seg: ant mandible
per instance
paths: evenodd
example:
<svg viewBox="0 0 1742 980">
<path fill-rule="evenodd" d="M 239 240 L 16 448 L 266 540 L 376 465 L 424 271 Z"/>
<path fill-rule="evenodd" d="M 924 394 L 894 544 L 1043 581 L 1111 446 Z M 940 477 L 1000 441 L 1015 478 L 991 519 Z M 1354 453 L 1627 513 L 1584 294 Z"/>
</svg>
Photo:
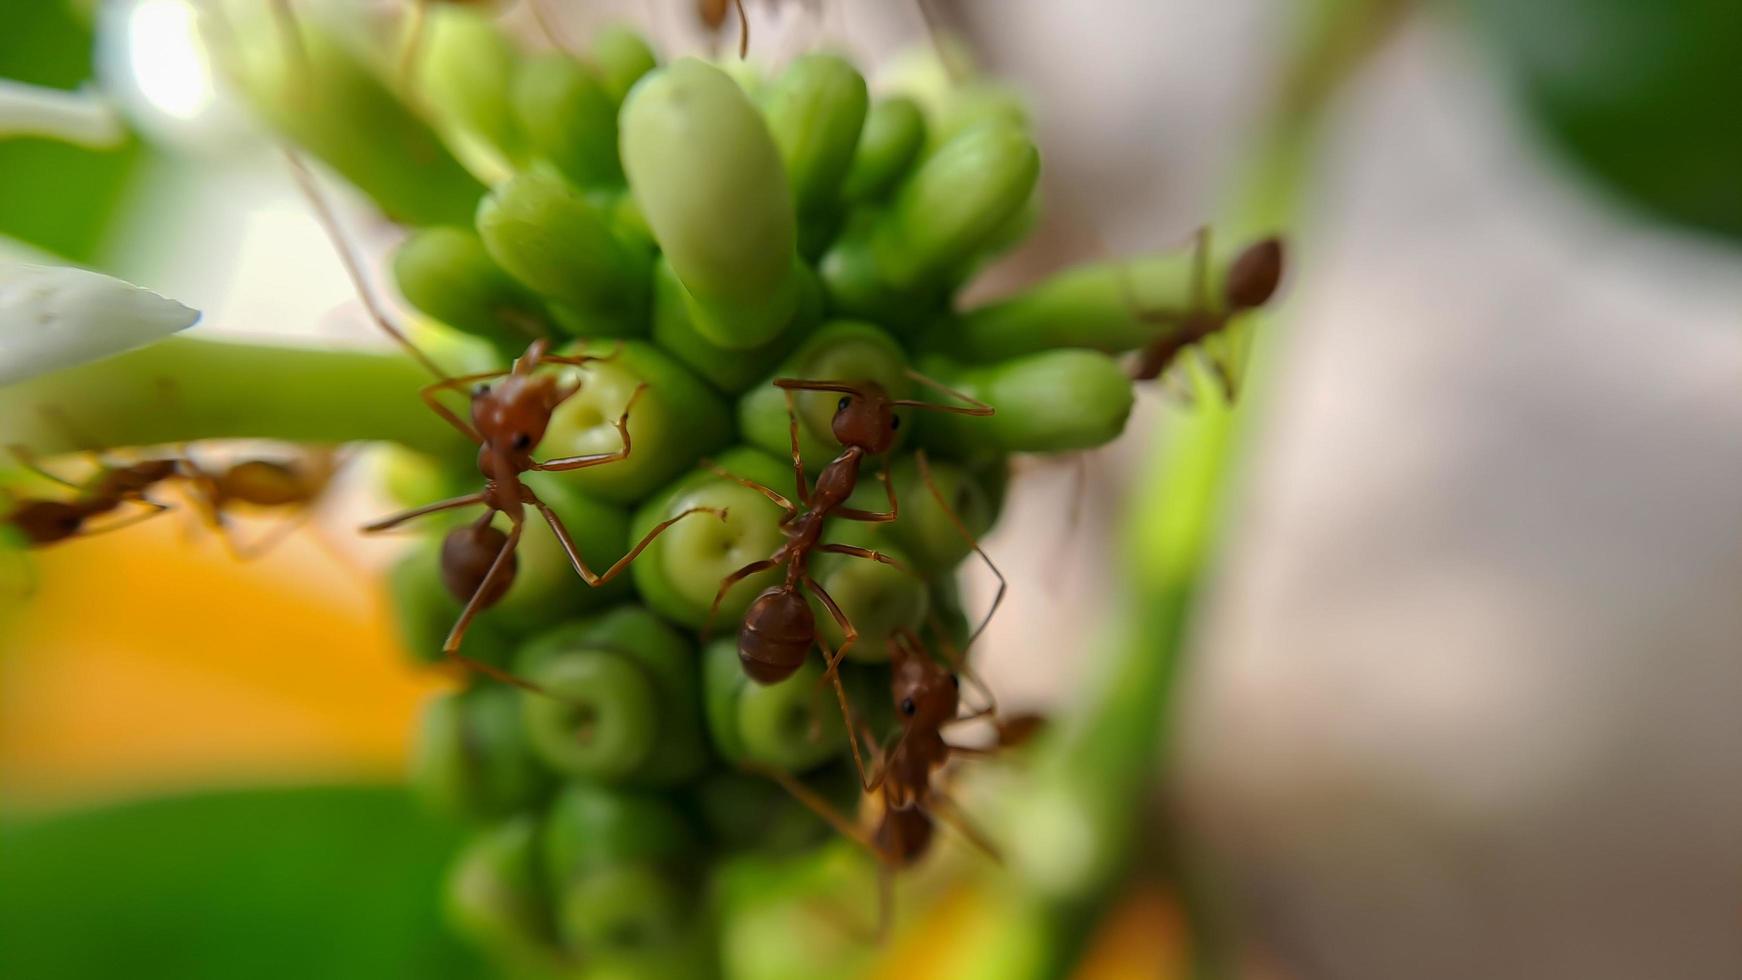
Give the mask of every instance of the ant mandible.
<svg viewBox="0 0 1742 980">
<path fill-rule="evenodd" d="M 1184 351 L 1225 330 L 1236 315 L 1265 305 L 1279 286 L 1284 268 L 1284 246 L 1280 237 L 1267 237 L 1243 249 L 1231 263 L 1223 288 L 1222 303 L 1213 306 L 1209 294 L 1209 272 L 1210 232 L 1202 227 L 1194 237 L 1192 268 L 1192 299 L 1185 313 L 1163 315 L 1139 310 L 1139 319 L 1173 325 L 1178 329 L 1157 338 L 1140 351 L 1132 372 L 1133 380 L 1148 381 L 1160 377 Z M 1214 369 L 1230 401 L 1236 395 L 1236 382 L 1227 367 L 1218 363 Z"/>
<path fill-rule="evenodd" d="M 747 675 L 760 684 L 778 683 L 798 670 L 818 640 L 815 617 L 803 592 L 816 596 L 842 631 L 842 645 L 827 657 L 825 677 L 833 683 L 844 716 L 851 717 L 838 671 L 839 664 L 859 635 L 835 600 L 810 573 L 809 560 L 814 552 L 838 554 L 880 562 L 913 574 L 894 558 L 868 548 L 820 541 L 827 519 L 834 517 L 869 523 L 896 521 L 900 510 L 886 467 L 882 475 L 890 510 L 877 512 L 844 506 L 857 485 L 863 460 L 869 454 L 885 455 L 892 448 L 901 421 L 894 410 L 905 407 L 973 416 L 993 415 L 990 406 L 908 369 L 908 378 L 964 402 L 960 407 L 892 397 L 878 382 L 867 380 L 855 383 L 778 378 L 772 383 L 783 389 L 787 404 L 791 452 L 799 505 L 767 486 L 716 468 L 717 474 L 760 492 L 784 511 L 781 524 L 787 540 L 769 558 L 746 564 L 723 579 L 707 615 L 710 625 L 731 586 L 750 576 L 779 567 L 786 568 L 785 582 L 762 591 L 747 608 L 739 633 L 739 657 Z M 843 450 L 819 472 L 814 488 L 808 484 L 799 444 L 797 407 L 793 395 L 799 390 L 842 394 L 830 425 Z M 854 759 L 863 780 L 865 770 L 854 742 Z"/>
</svg>

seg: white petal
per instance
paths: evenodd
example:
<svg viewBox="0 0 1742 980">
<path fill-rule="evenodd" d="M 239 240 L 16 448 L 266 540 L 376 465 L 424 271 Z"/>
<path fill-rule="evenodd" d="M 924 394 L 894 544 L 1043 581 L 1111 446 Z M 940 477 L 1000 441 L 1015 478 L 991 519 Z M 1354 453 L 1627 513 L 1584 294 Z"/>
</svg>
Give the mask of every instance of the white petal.
<svg viewBox="0 0 1742 980">
<path fill-rule="evenodd" d="M 194 324 L 200 312 L 123 281 L 87 270 L 0 261 L 0 385 L 144 346 Z"/>
<path fill-rule="evenodd" d="M 98 149 L 114 148 L 124 142 L 125 132 L 120 117 L 108 100 L 90 90 L 73 92 L 30 85 L 0 78 L 0 138 L 23 136 L 47 137 Z"/>
</svg>

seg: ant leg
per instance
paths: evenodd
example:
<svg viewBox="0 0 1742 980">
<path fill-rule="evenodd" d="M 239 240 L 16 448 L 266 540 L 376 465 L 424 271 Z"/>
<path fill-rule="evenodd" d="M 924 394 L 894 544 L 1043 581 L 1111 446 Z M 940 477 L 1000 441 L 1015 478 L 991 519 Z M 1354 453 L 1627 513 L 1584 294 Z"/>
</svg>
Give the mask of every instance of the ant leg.
<svg viewBox="0 0 1742 980">
<path fill-rule="evenodd" d="M 830 594 L 821 585 L 815 578 L 807 574 L 804 579 L 805 585 L 823 604 L 843 634 L 843 643 L 828 660 L 824 678 L 833 678 L 839 687 L 838 668 L 846 654 L 858 640 L 859 633 Z"/>
<path fill-rule="evenodd" d="M 794 798 L 811 810 L 843 836 L 859 845 L 881 863 L 888 865 L 893 864 L 894 857 L 883 850 L 863 828 L 810 788 L 785 771 L 752 763 L 740 765 L 745 771 L 762 776 L 778 783 Z"/>
<path fill-rule="evenodd" d="M 419 517 L 447 510 L 484 502 L 486 494 L 481 492 L 480 492 L 410 509 L 366 525 L 361 529 L 365 533 L 376 533 L 387 530 Z"/>
<path fill-rule="evenodd" d="M 900 561 L 882 553 L 860 547 L 834 543 L 820 544 L 816 549 L 821 552 L 845 555 L 875 561 L 887 565 L 915 578 L 923 578 L 913 569 Z"/>
<path fill-rule="evenodd" d="M 545 0 L 529 0 L 529 6 L 541 32 L 552 46 L 563 53 L 573 55 L 574 53 L 565 40 L 561 31 L 557 29 L 554 16 L 548 8 Z"/>
<path fill-rule="evenodd" d="M 410 9 L 406 15 L 406 36 L 402 46 L 398 67 L 400 82 L 408 91 L 412 90 L 415 79 L 416 63 L 421 54 L 427 30 L 427 0 L 409 0 Z"/>
<path fill-rule="evenodd" d="M 84 488 L 75 483 L 55 474 L 44 467 L 31 450 L 21 445 L 10 445 L 7 450 L 23 468 L 36 475 L 68 489 L 82 492 Z"/>
<path fill-rule="evenodd" d="M 985 833 L 968 817 L 952 799 L 940 790 L 929 788 L 924 801 L 917 804 L 921 810 L 936 819 L 951 826 L 975 847 L 997 863 L 1003 864 L 1004 860 L 1001 852 L 989 839 Z"/>
<path fill-rule="evenodd" d="M 966 80 L 968 73 L 958 62 L 943 39 L 937 18 L 928 0 L 915 0 L 915 4 L 932 48 L 951 83 L 960 84 Z"/>
<path fill-rule="evenodd" d="M 711 472 L 718 476 L 759 492 L 782 509 L 789 518 L 800 510 L 788 498 L 769 487 L 726 470 L 707 459 L 703 459 L 700 464 Z"/>
<path fill-rule="evenodd" d="M 782 562 L 776 558 L 770 558 L 745 565 L 724 578 L 709 609 L 702 632 L 702 639 L 705 644 L 711 635 L 712 626 L 720 606 L 729 589 L 743 579 L 778 566 Z"/>
<path fill-rule="evenodd" d="M 860 743 L 861 724 L 853 710 L 836 667 L 840 660 L 828 650 L 820 635 L 816 640 L 829 666 L 812 690 L 813 708 L 813 719 L 821 714 L 815 709 L 824 681 L 831 681 L 835 691 L 852 757 L 863 792 L 869 793 L 882 784 L 885 774 L 880 765 L 874 767 L 877 776 L 868 775 Z M 834 609 L 832 598 L 827 598 L 824 603 Z M 850 641 L 843 644 L 843 651 L 850 645 Z M 870 743 L 876 745 L 874 738 Z M 824 595 L 817 589 L 819 596 Z"/>
<path fill-rule="evenodd" d="M 254 560 L 268 553 L 284 542 L 296 531 L 304 526 L 313 515 L 313 509 L 304 507 L 295 515 L 281 521 L 272 529 L 251 542 L 245 543 L 238 541 L 232 531 L 225 534 L 224 539 L 232 556 L 240 561 Z"/>
<path fill-rule="evenodd" d="M 951 406 L 918 400 L 904 399 L 891 402 L 894 406 L 911 407 L 954 414 L 981 417 L 993 416 L 996 412 L 994 407 L 965 393 L 947 386 L 911 368 L 906 368 L 904 373 L 910 380 L 956 399 L 964 404 Z"/>
<path fill-rule="evenodd" d="M 587 567 L 563 522 L 553 509 L 528 491 L 529 500 L 550 526 L 578 574 L 591 586 L 600 586 L 614 579 L 662 533 L 686 517 L 699 513 L 713 513 L 723 521 L 728 517 L 726 510 L 709 507 L 693 507 L 656 525 L 626 554 L 603 573 L 595 574 Z"/>
<path fill-rule="evenodd" d="M 810 506 L 810 491 L 803 465 L 799 439 L 799 424 L 793 389 L 783 388 L 789 419 L 789 432 L 791 453 L 799 501 L 806 506 Z"/>
<path fill-rule="evenodd" d="M 170 505 L 162 503 L 141 495 L 132 501 L 149 509 L 145 511 L 100 527 L 81 530 L 77 537 L 88 537 L 100 534 L 105 534 L 139 524 L 156 517 L 173 509 Z"/>
<path fill-rule="evenodd" d="M 741 33 L 739 47 L 739 56 L 740 60 L 746 59 L 748 54 L 750 38 L 750 28 L 746 10 L 744 6 L 743 0 L 733 0 L 740 22 Z"/>
<path fill-rule="evenodd" d="M 409 339 L 407 335 L 388 315 L 385 307 L 370 287 L 361 262 L 342 230 L 335 211 L 318 184 L 316 177 L 295 151 L 286 144 L 284 151 L 295 181 L 315 211 L 317 220 L 337 253 L 344 268 L 371 319 L 398 344 L 436 377 L 447 380 L 448 374 Z"/>
<path fill-rule="evenodd" d="M 887 512 L 876 512 L 853 508 L 840 507 L 835 509 L 834 515 L 846 519 L 868 523 L 886 523 L 896 521 L 899 515 L 899 505 L 890 476 L 886 459 L 884 468 L 880 474 L 886 492 L 889 508 Z"/>
<path fill-rule="evenodd" d="M 969 647 L 983 633 L 1006 596 L 1008 585 L 1006 577 L 986 553 L 978 541 L 946 501 L 933 479 L 926 454 L 922 450 L 915 453 L 916 464 L 923 483 L 944 512 L 957 532 L 981 559 L 1000 583 L 987 614 L 968 639 Z"/>
<path fill-rule="evenodd" d="M 621 439 L 621 449 L 612 452 L 587 454 L 560 458 L 532 465 L 529 469 L 552 472 L 575 470 L 620 461 L 628 458 L 633 447 L 627 425 L 631 411 L 636 403 L 648 388 L 647 383 L 641 383 L 633 392 L 619 417 L 613 424 Z"/>
<path fill-rule="evenodd" d="M 517 547 L 524 525 L 523 521 L 514 521 L 510 532 L 485 576 L 470 598 L 444 643 L 443 655 L 464 669 L 475 671 L 493 679 L 536 694 L 549 694 L 542 687 L 497 667 L 465 656 L 459 652 L 463 638 L 471 622 L 480 611 L 482 598 L 491 592 L 496 583 L 509 568 L 508 561 Z"/>
</svg>

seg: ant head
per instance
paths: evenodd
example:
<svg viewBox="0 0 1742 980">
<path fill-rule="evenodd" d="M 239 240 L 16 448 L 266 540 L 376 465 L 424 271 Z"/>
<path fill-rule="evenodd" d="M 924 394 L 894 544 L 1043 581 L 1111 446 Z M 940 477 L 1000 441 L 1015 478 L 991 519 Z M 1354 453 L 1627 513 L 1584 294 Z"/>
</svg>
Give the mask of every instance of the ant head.
<svg viewBox="0 0 1742 980">
<path fill-rule="evenodd" d="M 960 701 L 960 685 L 958 677 L 936 662 L 919 647 L 917 639 L 909 635 L 901 638 L 892 638 L 892 695 L 902 726 L 935 729 L 957 715 Z"/>
<path fill-rule="evenodd" d="M 560 387 L 555 379 L 547 374 L 509 374 L 494 384 L 481 384 L 473 389 L 471 403 L 472 422 L 488 448 L 505 453 L 514 461 L 526 461 L 544 436 L 554 409 L 573 392 Z"/>
<path fill-rule="evenodd" d="M 1227 306 L 1231 310 L 1252 309 L 1263 305 L 1272 297 L 1279 285 L 1284 266 L 1284 248 L 1280 238 L 1271 237 L 1249 246 L 1236 257 L 1230 266 L 1224 288 Z"/>
<path fill-rule="evenodd" d="M 901 421 L 894 411 L 894 401 L 878 382 L 866 380 L 855 385 L 852 392 L 841 394 L 831 424 L 833 434 L 843 446 L 856 446 L 871 454 L 880 454 L 888 451 L 893 444 Z"/>
</svg>

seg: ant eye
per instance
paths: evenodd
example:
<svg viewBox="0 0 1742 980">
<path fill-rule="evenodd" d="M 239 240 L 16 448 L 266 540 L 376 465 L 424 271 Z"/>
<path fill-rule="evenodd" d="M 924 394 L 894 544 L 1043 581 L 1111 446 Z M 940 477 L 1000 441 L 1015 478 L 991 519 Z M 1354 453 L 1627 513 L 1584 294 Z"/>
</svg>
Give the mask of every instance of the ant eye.
<svg viewBox="0 0 1742 980">
<path fill-rule="evenodd" d="M 915 715 L 917 710 L 915 702 L 910 696 L 901 701 L 899 707 L 902 714 L 909 717 Z"/>
<path fill-rule="evenodd" d="M 523 451 L 532 447 L 532 439 L 527 433 L 516 433 L 512 439 L 512 445 L 514 449 Z"/>
<path fill-rule="evenodd" d="M 847 410 L 851 402 L 851 398 L 848 396 L 844 396 L 839 399 L 837 406 L 837 412 L 843 412 Z"/>
<path fill-rule="evenodd" d="M 951 673 L 949 678 L 953 688 L 959 689 L 960 685 L 959 677 L 955 674 Z"/>
<path fill-rule="evenodd" d="M 490 393 L 490 386 L 484 383 L 480 383 L 473 388 L 473 397 L 482 397 Z"/>
<path fill-rule="evenodd" d="M 901 418 L 898 416 L 892 416 L 890 427 L 891 431 L 899 430 L 901 423 Z"/>
</svg>

